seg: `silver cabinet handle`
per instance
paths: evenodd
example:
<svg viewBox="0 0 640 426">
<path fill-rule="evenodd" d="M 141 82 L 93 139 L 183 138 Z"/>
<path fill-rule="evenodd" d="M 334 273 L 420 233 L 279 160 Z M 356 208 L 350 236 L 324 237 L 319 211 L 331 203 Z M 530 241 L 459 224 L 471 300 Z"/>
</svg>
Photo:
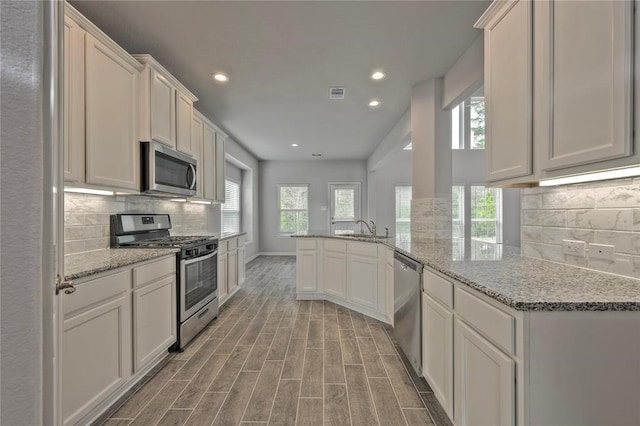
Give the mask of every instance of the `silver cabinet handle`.
<svg viewBox="0 0 640 426">
<path fill-rule="evenodd" d="M 63 280 L 61 276 L 59 275 L 58 274 L 56 281 L 56 296 L 60 291 L 64 290 L 65 295 L 66 294 L 71 294 L 75 292 L 76 290 L 73 280 Z"/>
</svg>

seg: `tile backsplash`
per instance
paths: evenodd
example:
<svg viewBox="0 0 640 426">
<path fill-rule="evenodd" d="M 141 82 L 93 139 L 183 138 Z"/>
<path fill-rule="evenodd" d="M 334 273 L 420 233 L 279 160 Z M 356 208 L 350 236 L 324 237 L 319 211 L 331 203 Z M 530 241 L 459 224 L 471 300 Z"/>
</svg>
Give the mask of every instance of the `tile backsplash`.
<svg viewBox="0 0 640 426">
<path fill-rule="evenodd" d="M 522 208 L 521 249 L 523 255 L 555 261 L 636 278 L 640 278 L 640 177 L 555 187 L 523 189 L 521 203 Z M 562 241 L 566 239 L 583 241 L 587 243 L 605 244 L 615 246 L 615 254 L 613 262 L 590 257 L 588 252 L 585 258 L 562 254 Z"/>
<path fill-rule="evenodd" d="M 160 198 L 143 196 L 105 196 L 70 193 L 65 193 L 64 202 L 64 243 L 65 263 L 67 267 L 82 259 L 82 253 L 109 248 L 110 242 L 109 218 L 111 214 L 120 213 L 167 213 L 171 215 L 172 227 L 172 235 L 207 234 L 207 209 L 213 208 L 208 205 L 175 202 Z"/>
</svg>

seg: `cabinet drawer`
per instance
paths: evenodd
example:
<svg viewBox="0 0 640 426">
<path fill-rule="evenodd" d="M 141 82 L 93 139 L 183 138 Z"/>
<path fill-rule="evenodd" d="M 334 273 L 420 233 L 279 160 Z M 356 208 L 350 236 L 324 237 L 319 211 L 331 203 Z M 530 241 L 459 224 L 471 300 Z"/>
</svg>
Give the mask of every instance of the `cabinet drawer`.
<svg viewBox="0 0 640 426">
<path fill-rule="evenodd" d="M 511 354 L 515 354 L 515 318 L 483 301 L 466 291 L 457 288 L 455 291 L 455 299 L 456 307 L 455 312 L 465 319 L 468 323 L 506 351 Z"/>
<path fill-rule="evenodd" d="M 425 269 L 423 277 L 423 290 L 432 297 L 440 302 L 448 308 L 453 308 L 453 284 L 447 280 Z"/>
<path fill-rule="evenodd" d="M 81 310 L 85 308 L 99 303 L 127 291 L 131 288 L 131 268 L 124 271 L 93 280 L 77 285 L 76 292 L 64 296 L 64 306 L 63 311 L 65 315 Z"/>
<path fill-rule="evenodd" d="M 172 257 L 157 261 L 143 266 L 133 268 L 133 282 L 135 288 L 139 288 L 156 280 L 165 276 L 175 274 L 176 270 L 176 259 L 173 255 Z"/>
<path fill-rule="evenodd" d="M 377 244 L 373 243 L 363 243 L 353 242 L 349 244 L 349 251 L 351 254 L 355 254 L 363 256 L 372 257 L 377 257 Z"/>
<path fill-rule="evenodd" d="M 328 239 L 324 241 L 324 248 L 326 251 L 330 251 L 340 253 L 346 253 L 347 247 L 347 243 L 343 241 Z"/>
<path fill-rule="evenodd" d="M 298 239 L 297 240 L 297 249 L 300 250 L 315 250 L 316 248 L 316 240 L 314 239 L 308 239 L 300 238 Z"/>
<path fill-rule="evenodd" d="M 233 238 L 228 240 L 227 239 L 228 246 L 228 250 L 231 251 L 236 250 L 238 246 L 238 240 L 237 238 Z"/>
<path fill-rule="evenodd" d="M 219 243 L 218 250 L 218 254 L 221 255 L 227 253 L 228 241 L 224 240 L 226 241 L 220 241 Z"/>
</svg>

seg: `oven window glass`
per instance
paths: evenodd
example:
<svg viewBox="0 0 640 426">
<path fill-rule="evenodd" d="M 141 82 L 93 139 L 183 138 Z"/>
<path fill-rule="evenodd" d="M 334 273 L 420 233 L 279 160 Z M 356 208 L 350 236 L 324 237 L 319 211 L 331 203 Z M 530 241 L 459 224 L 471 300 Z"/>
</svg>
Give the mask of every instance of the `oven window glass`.
<svg viewBox="0 0 640 426">
<path fill-rule="evenodd" d="M 186 163 L 156 150 L 155 156 L 156 165 L 155 172 L 156 172 L 155 183 L 180 188 L 189 188 L 190 184 L 189 180 L 193 178 L 190 174 L 191 174 L 188 163 Z"/>
<path fill-rule="evenodd" d="M 205 260 L 199 261 L 185 265 L 185 273 L 183 278 L 185 281 L 185 293 L 184 295 L 185 311 L 189 311 L 193 307 L 199 302 L 212 294 L 217 288 L 217 276 L 216 272 L 217 260 L 217 256 L 213 256 Z"/>
</svg>

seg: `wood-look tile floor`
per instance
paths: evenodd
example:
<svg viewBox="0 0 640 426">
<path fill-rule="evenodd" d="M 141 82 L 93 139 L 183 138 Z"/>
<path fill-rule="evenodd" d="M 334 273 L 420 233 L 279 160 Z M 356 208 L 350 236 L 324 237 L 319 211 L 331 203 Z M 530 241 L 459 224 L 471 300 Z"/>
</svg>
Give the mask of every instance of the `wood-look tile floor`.
<svg viewBox="0 0 640 426">
<path fill-rule="evenodd" d="M 218 319 L 212 322 L 182 353 L 176 354 L 110 416 L 105 425 L 277 425 L 446 425 L 450 424 L 426 382 L 408 368 L 406 359 L 391 337 L 389 326 L 353 311 L 329 302 L 315 301 L 295 301 L 295 258 L 290 256 L 262 256 L 247 264 L 247 278 L 241 289 L 221 310 Z"/>
</svg>

